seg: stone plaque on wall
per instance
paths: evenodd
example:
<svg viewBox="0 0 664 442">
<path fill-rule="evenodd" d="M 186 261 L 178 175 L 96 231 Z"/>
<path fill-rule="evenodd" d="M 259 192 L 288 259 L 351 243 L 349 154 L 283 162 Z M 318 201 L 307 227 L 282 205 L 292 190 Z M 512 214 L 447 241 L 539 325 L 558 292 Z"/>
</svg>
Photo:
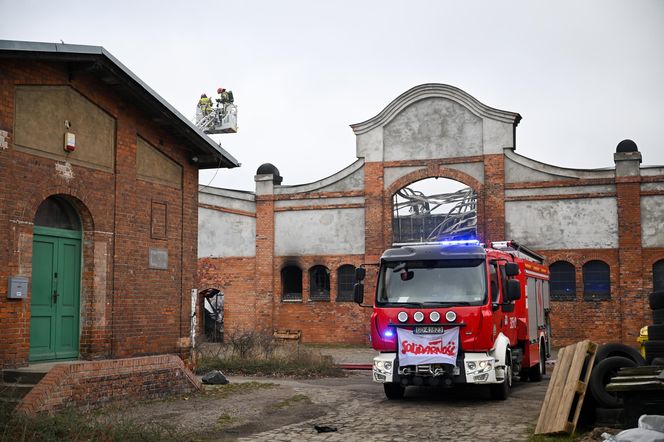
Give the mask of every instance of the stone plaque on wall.
<svg viewBox="0 0 664 442">
<path fill-rule="evenodd" d="M 154 269 L 168 269 L 168 250 L 160 248 L 149 248 L 149 268 Z"/>
</svg>

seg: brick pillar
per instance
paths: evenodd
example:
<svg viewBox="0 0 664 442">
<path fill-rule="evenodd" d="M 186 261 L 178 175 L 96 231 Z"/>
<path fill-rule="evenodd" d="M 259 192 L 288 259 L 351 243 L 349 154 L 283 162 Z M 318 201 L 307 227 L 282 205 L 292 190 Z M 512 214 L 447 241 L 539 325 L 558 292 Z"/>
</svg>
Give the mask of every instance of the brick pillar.
<svg viewBox="0 0 664 442">
<path fill-rule="evenodd" d="M 370 264 L 378 264 L 383 251 L 392 244 L 392 238 L 387 238 L 386 232 L 390 231 L 391 213 L 385 202 L 388 198 L 384 196 L 384 171 L 382 162 L 367 162 L 364 166 L 365 192 L 365 259 L 367 274 L 365 281 L 365 302 L 370 303 L 375 289 L 378 267 Z"/>
<path fill-rule="evenodd" d="M 618 152 L 613 155 L 616 166 L 616 190 L 617 200 L 619 244 L 618 252 L 619 274 L 617 290 L 612 290 L 612 295 L 617 296 L 620 307 L 621 327 L 621 341 L 627 345 L 636 346 L 636 339 L 639 335 L 640 328 L 647 323 L 647 298 L 643 290 L 641 223 L 640 188 L 641 179 L 640 174 L 641 155 L 637 150 L 628 152 Z"/>
<path fill-rule="evenodd" d="M 518 238 L 505 238 L 505 190 L 504 155 L 502 154 L 490 154 L 484 156 L 484 183 L 483 194 L 477 196 L 483 199 L 484 215 L 484 226 L 478 226 L 478 235 L 481 241 L 496 241 L 513 239 L 518 240 Z"/>
<path fill-rule="evenodd" d="M 270 174 L 255 175 L 256 189 L 256 238 L 255 281 L 255 330 L 263 332 L 271 332 L 274 325 L 273 311 L 274 301 L 274 238 L 275 234 L 274 227 L 274 175 Z"/>
</svg>

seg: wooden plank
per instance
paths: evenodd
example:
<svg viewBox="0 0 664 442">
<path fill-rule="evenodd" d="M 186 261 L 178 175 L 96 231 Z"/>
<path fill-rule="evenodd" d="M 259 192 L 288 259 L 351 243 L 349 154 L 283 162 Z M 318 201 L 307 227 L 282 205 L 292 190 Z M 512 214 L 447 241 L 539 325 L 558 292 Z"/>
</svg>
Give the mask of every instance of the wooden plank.
<svg viewBox="0 0 664 442">
<path fill-rule="evenodd" d="M 566 381 L 566 377 L 572 360 L 568 357 L 571 347 L 565 347 L 559 350 L 557 359 L 545 397 L 536 428 L 535 434 L 544 434 L 549 433 L 552 427 L 551 423 L 551 416 L 557 415 L 558 398 Z"/>
<path fill-rule="evenodd" d="M 558 354 L 558 360 L 554 369 L 536 427 L 535 434 L 571 433 L 575 429 L 583 402 L 594 360 L 597 344 L 587 340 L 562 348 Z"/>
</svg>

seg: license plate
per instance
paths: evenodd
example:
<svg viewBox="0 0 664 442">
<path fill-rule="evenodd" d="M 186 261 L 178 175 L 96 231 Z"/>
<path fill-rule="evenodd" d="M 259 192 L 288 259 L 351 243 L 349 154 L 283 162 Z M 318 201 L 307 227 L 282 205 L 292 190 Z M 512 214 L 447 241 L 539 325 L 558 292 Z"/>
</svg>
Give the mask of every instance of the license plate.
<svg viewBox="0 0 664 442">
<path fill-rule="evenodd" d="M 444 327 L 440 326 L 418 326 L 417 328 L 416 326 L 414 332 L 417 334 L 442 334 L 444 331 Z"/>
</svg>

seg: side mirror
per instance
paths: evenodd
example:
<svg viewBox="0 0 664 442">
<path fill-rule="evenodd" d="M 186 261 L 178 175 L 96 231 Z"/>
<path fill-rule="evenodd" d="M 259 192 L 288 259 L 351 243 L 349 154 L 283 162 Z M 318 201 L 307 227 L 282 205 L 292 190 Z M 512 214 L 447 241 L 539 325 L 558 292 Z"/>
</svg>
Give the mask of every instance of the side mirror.
<svg viewBox="0 0 664 442">
<path fill-rule="evenodd" d="M 364 280 L 366 275 L 366 271 L 365 268 L 359 267 L 355 269 L 355 280 L 359 282 Z"/>
<path fill-rule="evenodd" d="M 363 284 L 358 282 L 354 286 L 354 291 L 353 296 L 354 302 L 358 304 L 362 304 L 364 301 L 364 286 Z"/>
<path fill-rule="evenodd" d="M 517 276 L 519 273 L 519 268 L 517 263 L 510 262 L 505 264 L 505 272 L 508 277 Z"/>
<path fill-rule="evenodd" d="M 519 300 L 521 297 L 521 292 L 520 281 L 512 279 L 507 281 L 507 289 L 504 295 L 504 302 L 509 302 Z"/>
</svg>

